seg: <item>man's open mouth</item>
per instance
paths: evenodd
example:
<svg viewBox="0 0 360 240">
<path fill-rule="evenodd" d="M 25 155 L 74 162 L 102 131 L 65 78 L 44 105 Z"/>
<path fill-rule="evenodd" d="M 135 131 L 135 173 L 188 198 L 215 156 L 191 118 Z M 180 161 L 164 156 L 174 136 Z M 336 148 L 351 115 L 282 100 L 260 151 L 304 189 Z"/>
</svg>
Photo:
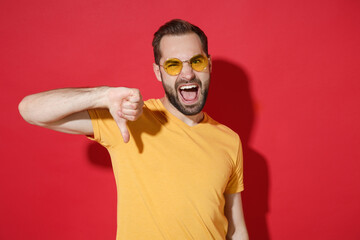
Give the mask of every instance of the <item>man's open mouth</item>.
<svg viewBox="0 0 360 240">
<path fill-rule="evenodd" d="M 191 104 L 195 103 L 198 99 L 199 91 L 199 85 L 195 84 L 184 84 L 186 85 L 181 85 L 178 89 L 179 95 L 181 96 L 181 100 L 186 104 Z"/>
</svg>

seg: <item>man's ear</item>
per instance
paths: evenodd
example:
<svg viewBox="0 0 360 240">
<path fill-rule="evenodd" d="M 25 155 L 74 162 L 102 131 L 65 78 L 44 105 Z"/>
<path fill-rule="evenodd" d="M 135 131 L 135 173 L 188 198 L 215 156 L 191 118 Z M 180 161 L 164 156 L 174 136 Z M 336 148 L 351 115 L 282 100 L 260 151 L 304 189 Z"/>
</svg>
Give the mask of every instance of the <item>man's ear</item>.
<svg viewBox="0 0 360 240">
<path fill-rule="evenodd" d="M 209 64 L 208 62 L 209 67 L 209 71 L 211 74 L 212 70 L 212 59 L 210 54 L 209 57 Z"/>
<path fill-rule="evenodd" d="M 155 63 L 153 63 L 153 70 L 157 79 L 161 82 L 162 81 L 161 77 L 160 66 Z"/>
</svg>

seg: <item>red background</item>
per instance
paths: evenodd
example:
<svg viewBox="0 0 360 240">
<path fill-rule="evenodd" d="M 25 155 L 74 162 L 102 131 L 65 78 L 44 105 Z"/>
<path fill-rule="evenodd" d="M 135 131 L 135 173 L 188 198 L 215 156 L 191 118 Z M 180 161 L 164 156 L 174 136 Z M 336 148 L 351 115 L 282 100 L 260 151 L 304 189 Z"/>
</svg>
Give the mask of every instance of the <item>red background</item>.
<svg viewBox="0 0 360 240">
<path fill-rule="evenodd" d="M 116 190 L 107 152 L 82 136 L 72 136 L 29 125 L 22 120 L 17 110 L 18 102 L 27 94 L 62 87 L 80 87 L 104 85 L 138 87 L 145 99 L 163 96 L 161 84 L 156 80 L 152 71 L 153 58 L 151 45 L 152 35 L 160 25 L 172 18 L 183 18 L 201 27 L 208 35 L 210 52 L 213 57 L 213 77 L 206 111 L 216 119 L 228 125 L 240 134 L 244 145 L 246 190 L 243 194 L 245 215 L 251 239 L 329 239 L 359 239 L 360 191 L 360 132 L 359 94 L 360 86 L 360 2 L 355 0 L 290 1 L 286 0 L 234 1 L 159 1 L 31 0 L 1 0 L 0 5 L 0 71 L 1 129 L 0 136 L 1 156 L 0 179 L 0 239 L 114 239 L 116 230 Z"/>
</svg>

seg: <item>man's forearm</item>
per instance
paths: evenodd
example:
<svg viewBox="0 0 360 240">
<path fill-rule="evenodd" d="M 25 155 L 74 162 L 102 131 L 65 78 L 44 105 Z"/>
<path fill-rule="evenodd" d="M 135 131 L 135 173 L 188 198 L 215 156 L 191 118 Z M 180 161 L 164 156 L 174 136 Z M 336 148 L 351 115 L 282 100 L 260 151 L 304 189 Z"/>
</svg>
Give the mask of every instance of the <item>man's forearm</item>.
<svg viewBox="0 0 360 240">
<path fill-rule="evenodd" d="M 107 95 L 106 93 L 109 87 L 97 87 L 95 88 L 69 88 L 52 90 L 27 96 L 23 99 L 19 105 L 19 111 L 23 118 L 29 123 L 41 126 L 58 121 L 74 113 L 80 112 L 88 109 L 99 108 L 106 108 Z"/>
</svg>

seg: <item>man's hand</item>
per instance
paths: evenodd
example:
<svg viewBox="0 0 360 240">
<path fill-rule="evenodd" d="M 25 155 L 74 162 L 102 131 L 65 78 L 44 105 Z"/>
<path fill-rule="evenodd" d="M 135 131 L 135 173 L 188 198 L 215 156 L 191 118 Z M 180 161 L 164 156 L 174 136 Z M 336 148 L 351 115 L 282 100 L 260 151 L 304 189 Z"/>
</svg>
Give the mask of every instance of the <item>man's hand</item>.
<svg viewBox="0 0 360 240">
<path fill-rule="evenodd" d="M 138 89 L 130 88 L 118 87 L 120 88 L 110 88 L 108 92 L 108 108 L 110 112 L 117 124 L 119 128 L 125 143 L 129 142 L 130 136 L 126 124 L 127 121 L 134 121 L 138 119 L 142 113 L 143 102 L 142 97 Z"/>
</svg>

